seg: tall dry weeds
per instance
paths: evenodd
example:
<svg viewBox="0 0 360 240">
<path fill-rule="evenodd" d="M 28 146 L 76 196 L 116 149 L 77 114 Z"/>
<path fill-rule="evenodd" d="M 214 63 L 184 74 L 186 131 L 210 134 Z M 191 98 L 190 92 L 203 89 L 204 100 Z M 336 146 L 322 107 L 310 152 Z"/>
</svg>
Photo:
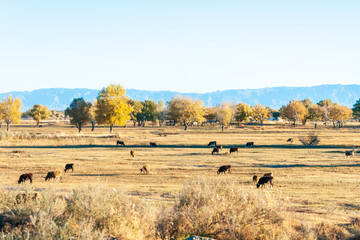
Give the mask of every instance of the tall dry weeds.
<svg viewBox="0 0 360 240">
<path fill-rule="evenodd" d="M 244 190 L 225 180 L 213 179 L 208 180 L 198 179 L 198 180 L 185 185 L 179 197 L 179 199 L 174 209 L 162 212 L 157 224 L 157 233 L 160 239 L 181 239 L 190 235 L 197 235 L 221 239 L 269 239 L 274 237 L 280 237 L 283 233 L 282 229 L 284 220 L 283 211 L 278 199 L 268 192 L 254 190 Z"/>
<path fill-rule="evenodd" d="M 99 187 L 90 187 L 76 190 L 67 198 L 58 195 L 55 190 L 44 191 L 38 199 L 34 201 L 30 200 L 19 204 L 15 201 L 18 191 L 1 191 L 0 196 L 1 201 L 0 204 L 2 218 L 0 219 L 1 235 L 1 239 L 109 239 L 110 237 L 118 239 L 153 239 L 155 234 L 153 225 L 154 221 L 152 212 L 148 205 L 136 198 L 131 197 L 118 190 L 110 190 Z M 27 192 L 32 194 L 33 190 Z"/>
<path fill-rule="evenodd" d="M 32 196 L 34 189 L 28 185 L 20 190 L 7 190 L 3 188 L 0 192 L 0 239 L 154 239 L 183 239 L 191 235 L 197 235 L 220 239 L 295 239 L 299 240 L 312 239 L 357 239 L 360 233 L 360 218 L 354 218 L 346 229 L 340 226 L 326 223 L 315 225 L 304 224 L 293 218 L 292 214 L 285 208 L 286 204 L 280 194 L 274 194 L 266 190 L 236 187 L 233 182 L 217 178 L 213 179 L 198 179 L 189 183 L 185 184 L 174 207 L 150 206 L 139 198 L 133 197 L 118 189 L 111 189 L 97 185 L 96 186 L 77 189 L 67 196 L 58 191 L 56 184 L 41 192 L 36 200 L 30 198 L 20 203 L 16 202 L 16 195 L 24 193 Z"/>
</svg>

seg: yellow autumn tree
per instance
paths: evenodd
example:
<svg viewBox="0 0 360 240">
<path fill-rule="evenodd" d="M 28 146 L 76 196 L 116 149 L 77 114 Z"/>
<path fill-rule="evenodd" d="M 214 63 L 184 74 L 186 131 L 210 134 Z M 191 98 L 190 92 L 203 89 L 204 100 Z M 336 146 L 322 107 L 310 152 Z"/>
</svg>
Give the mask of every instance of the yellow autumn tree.
<svg viewBox="0 0 360 240">
<path fill-rule="evenodd" d="M 185 98 L 181 96 L 175 96 L 169 101 L 168 102 L 168 109 L 169 115 L 172 120 L 180 122 L 184 124 L 185 129 L 186 131 L 188 127 L 191 123 L 198 122 L 202 122 L 204 119 L 204 115 L 203 102 L 199 100 L 194 100 L 189 97 Z"/>
<path fill-rule="evenodd" d="M 207 122 L 213 123 L 213 126 L 215 126 L 216 122 L 216 112 L 217 108 L 215 107 L 205 107 L 203 108 L 204 110 L 204 117 Z"/>
<path fill-rule="evenodd" d="M 242 104 L 237 105 L 235 111 L 235 119 L 239 124 L 244 121 L 247 122 L 251 121 L 250 120 L 250 117 L 252 113 L 252 109 L 249 105 L 245 103 L 240 103 Z"/>
<path fill-rule="evenodd" d="M 29 113 L 29 117 L 30 115 L 39 127 L 41 120 L 46 120 L 50 118 L 50 112 L 47 107 L 40 104 L 36 104 L 30 109 Z"/>
<path fill-rule="evenodd" d="M 308 108 L 308 118 L 313 121 L 315 121 L 315 128 L 317 128 L 317 122 L 325 119 L 326 111 L 324 107 L 316 104 L 317 105 L 313 105 Z"/>
<path fill-rule="evenodd" d="M 329 107 L 328 112 L 328 116 L 333 122 L 334 127 L 336 127 L 335 121 L 336 122 L 337 122 L 338 127 L 341 128 L 343 124 L 344 121 L 352 117 L 352 111 L 349 107 L 342 105 L 334 104 L 333 106 Z"/>
<path fill-rule="evenodd" d="M 224 130 L 224 126 L 229 125 L 231 121 L 232 115 L 232 110 L 229 105 L 228 103 L 223 103 L 222 105 L 216 108 L 216 112 L 215 114 L 216 116 L 216 120 L 218 120 L 220 124 L 221 128 L 222 126 L 222 131 Z"/>
<path fill-rule="evenodd" d="M 90 109 L 89 108 L 89 112 L 90 122 L 92 126 L 91 131 L 94 131 L 96 123 L 96 103 L 97 103 L 95 99 Z"/>
<path fill-rule="evenodd" d="M 290 121 L 288 122 L 293 121 L 293 126 L 296 127 L 296 122 L 298 121 L 302 121 L 307 117 L 308 113 L 308 111 L 303 102 L 298 100 L 293 100 L 289 102 L 289 104 L 284 107 L 281 108 L 281 116 L 284 118 L 288 119 Z"/>
<path fill-rule="evenodd" d="M 125 91 L 120 84 L 112 84 L 107 87 L 102 89 L 99 93 L 96 102 L 96 110 L 95 108 L 96 116 L 96 120 L 98 124 L 110 125 L 110 132 L 112 132 L 114 125 L 126 125 L 126 121 L 130 119 L 130 115 L 132 111 L 132 107 L 130 106 L 128 98 Z"/>
<path fill-rule="evenodd" d="M 262 105 L 258 104 L 256 105 L 251 107 L 251 115 L 254 120 L 261 123 L 262 126 L 264 121 L 269 118 L 269 112 L 268 108 L 266 108 Z"/>
<path fill-rule="evenodd" d="M 21 116 L 21 107 L 22 103 L 20 99 L 18 98 L 13 99 L 12 95 L 10 95 L 6 98 L 4 98 L 0 104 L 0 119 L 2 119 L 7 125 L 7 131 L 11 130 L 10 129 L 10 124 L 15 123 L 15 124 L 20 122 Z"/>
</svg>

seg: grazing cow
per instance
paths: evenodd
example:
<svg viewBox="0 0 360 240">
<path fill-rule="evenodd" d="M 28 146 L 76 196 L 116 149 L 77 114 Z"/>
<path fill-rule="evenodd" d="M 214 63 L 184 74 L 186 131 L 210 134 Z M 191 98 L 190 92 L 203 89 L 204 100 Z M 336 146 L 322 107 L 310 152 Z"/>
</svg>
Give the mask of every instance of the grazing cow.
<svg viewBox="0 0 360 240">
<path fill-rule="evenodd" d="M 45 177 L 45 181 L 49 180 L 50 179 L 55 179 L 60 177 L 61 173 L 60 171 L 50 171 L 52 172 L 48 172 L 47 176 Z"/>
<path fill-rule="evenodd" d="M 256 184 L 258 179 L 257 175 L 254 175 L 253 178 L 253 184 Z"/>
<path fill-rule="evenodd" d="M 215 153 L 219 153 L 219 148 L 215 147 L 214 147 L 212 151 L 212 155 Z"/>
<path fill-rule="evenodd" d="M 157 144 L 154 142 L 150 142 L 150 147 L 157 147 Z"/>
<path fill-rule="evenodd" d="M 26 203 L 27 200 L 31 200 L 30 199 L 35 201 L 37 199 L 38 195 L 37 193 L 29 194 L 23 193 L 19 193 L 18 195 L 17 193 L 16 200 L 17 204 L 24 203 Z"/>
<path fill-rule="evenodd" d="M 352 151 L 345 151 L 345 157 L 348 158 L 346 157 L 350 156 L 354 157 L 355 153 L 354 155 L 354 151 L 350 150 Z"/>
<path fill-rule="evenodd" d="M 214 145 L 215 147 L 216 145 L 216 141 L 212 141 L 210 142 L 209 142 L 208 146 Z"/>
<path fill-rule="evenodd" d="M 247 142 L 246 145 L 246 147 L 253 146 L 254 146 L 254 142 Z"/>
<path fill-rule="evenodd" d="M 65 173 L 69 170 L 71 169 L 73 173 L 74 169 L 74 163 L 69 163 L 71 164 L 66 164 L 65 167 L 64 171 Z"/>
<path fill-rule="evenodd" d="M 135 157 L 135 153 L 134 150 L 131 150 L 130 153 L 132 157 Z"/>
<path fill-rule="evenodd" d="M 230 168 L 231 170 L 231 165 L 226 165 L 222 166 L 218 169 L 217 174 L 223 173 L 225 174 L 228 173 L 226 172 L 231 173 Z"/>
<path fill-rule="evenodd" d="M 18 182 L 19 184 L 26 181 L 27 180 L 31 181 L 29 182 L 32 183 L 33 174 L 31 173 L 27 173 L 25 174 L 20 175 Z"/>
<path fill-rule="evenodd" d="M 345 157 L 348 158 L 346 157 L 350 156 L 354 157 L 355 155 L 355 147 L 352 147 L 354 148 L 350 151 L 345 151 Z"/>
<path fill-rule="evenodd" d="M 239 147 L 231 147 L 230 150 L 230 154 L 234 152 L 237 152 L 238 154 Z"/>
<path fill-rule="evenodd" d="M 140 173 L 148 174 L 149 172 L 149 165 L 145 165 L 140 169 Z"/>
<path fill-rule="evenodd" d="M 119 140 L 118 139 L 116 145 L 125 146 L 124 142 Z"/>
<path fill-rule="evenodd" d="M 271 176 L 264 176 L 260 178 L 257 184 L 257 188 L 261 187 L 260 186 L 261 184 L 263 188 L 266 185 L 264 184 L 269 182 L 272 188 L 273 186 L 273 177 Z"/>
</svg>

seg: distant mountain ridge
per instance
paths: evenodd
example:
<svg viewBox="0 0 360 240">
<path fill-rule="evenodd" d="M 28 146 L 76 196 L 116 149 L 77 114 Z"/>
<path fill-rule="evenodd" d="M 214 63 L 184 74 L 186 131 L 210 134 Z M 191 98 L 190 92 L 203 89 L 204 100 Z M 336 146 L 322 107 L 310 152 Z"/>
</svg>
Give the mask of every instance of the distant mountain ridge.
<svg viewBox="0 0 360 240">
<path fill-rule="evenodd" d="M 324 99 L 331 99 L 332 101 L 352 108 L 353 104 L 360 98 L 360 85 L 321 85 L 309 87 L 277 87 L 253 89 L 224 90 L 205 93 L 182 93 L 171 91 L 153 91 L 130 89 L 126 89 L 126 93 L 131 99 L 142 100 L 151 99 L 155 101 L 163 100 L 166 102 L 176 95 L 189 96 L 198 99 L 203 100 L 206 106 L 215 106 L 223 102 L 238 103 L 244 102 L 250 105 L 262 104 L 262 105 L 277 109 L 286 104 L 293 99 L 297 99 L 301 100 L 307 98 L 311 99 L 314 104 Z M 81 88 L 70 89 L 64 88 L 51 88 L 47 89 L 41 89 L 30 91 L 15 91 L 0 94 L 0 100 L 6 97 L 10 94 L 14 97 L 20 98 L 22 102 L 22 111 L 26 111 L 35 104 L 41 104 L 46 106 L 50 109 L 62 110 L 66 109 L 74 98 L 83 97 L 85 100 L 93 102 L 96 98 L 100 90 Z"/>
</svg>

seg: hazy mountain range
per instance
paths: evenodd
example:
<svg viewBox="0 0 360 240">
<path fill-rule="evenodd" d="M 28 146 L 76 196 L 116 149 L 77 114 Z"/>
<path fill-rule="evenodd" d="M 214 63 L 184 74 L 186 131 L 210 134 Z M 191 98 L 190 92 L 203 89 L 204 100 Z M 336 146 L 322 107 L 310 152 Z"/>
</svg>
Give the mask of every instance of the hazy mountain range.
<svg viewBox="0 0 360 240">
<path fill-rule="evenodd" d="M 286 104 L 293 99 L 297 99 L 301 100 L 307 98 L 311 99 L 314 104 L 324 99 L 331 99 L 332 101 L 352 108 L 354 103 L 360 98 L 360 85 L 321 85 L 309 87 L 277 87 L 253 89 L 225 90 L 206 93 L 182 93 L 171 91 L 150 91 L 131 89 L 126 89 L 126 93 L 131 99 L 140 100 L 152 99 L 156 102 L 160 100 L 168 101 L 174 96 L 178 95 L 187 96 L 203 100 L 206 106 L 215 106 L 223 102 L 238 103 L 244 102 L 250 105 L 261 104 L 272 108 L 277 109 Z M 41 104 L 46 106 L 50 109 L 62 110 L 66 109 L 74 98 L 82 97 L 86 100 L 91 102 L 97 97 L 99 90 L 82 88 L 71 89 L 61 88 L 50 88 L 48 89 L 40 89 L 32 91 L 15 91 L 0 94 L 0 99 L 2 99 L 10 94 L 14 97 L 18 97 L 23 101 L 22 110 L 25 111 L 32 107 L 35 104 Z"/>
</svg>

